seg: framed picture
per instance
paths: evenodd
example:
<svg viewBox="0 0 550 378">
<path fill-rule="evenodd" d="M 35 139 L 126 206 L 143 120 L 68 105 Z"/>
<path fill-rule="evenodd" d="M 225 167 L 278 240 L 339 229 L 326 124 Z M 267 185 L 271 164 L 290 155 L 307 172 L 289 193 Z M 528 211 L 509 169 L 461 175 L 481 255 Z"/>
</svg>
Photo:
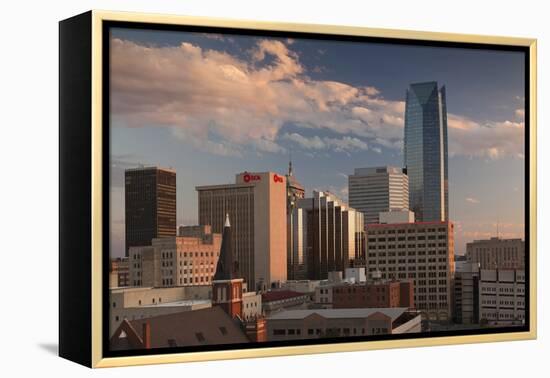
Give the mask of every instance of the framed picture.
<svg viewBox="0 0 550 378">
<path fill-rule="evenodd" d="M 60 22 L 60 356 L 87 366 L 99 367 L 526 339 L 536 338 L 536 40 L 527 39 L 316 25 L 306 25 L 93 11 Z"/>
</svg>

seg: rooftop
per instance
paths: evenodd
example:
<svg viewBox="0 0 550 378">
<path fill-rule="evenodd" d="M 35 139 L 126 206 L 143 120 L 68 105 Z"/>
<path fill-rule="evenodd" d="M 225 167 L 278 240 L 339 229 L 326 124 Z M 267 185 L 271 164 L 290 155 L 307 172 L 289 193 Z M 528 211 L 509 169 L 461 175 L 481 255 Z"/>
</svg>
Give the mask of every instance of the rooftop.
<svg viewBox="0 0 550 378">
<path fill-rule="evenodd" d="M 346 309 L 318 309 L 292 310 L 282 311 L 272 315 L 267 320 L 280 320 L 303 319 L 313 314 L 317 314 L 325 318 L 335 319 L 340 318 L 348 319 L 351 318 L 366 318 L 373 314 L 379 312 L 391 318 L 392 322 L 409 310 L 406 308 L 356 308 L 350 309 L 344 308 Z"/>
<path fill-rule="evenodd" d="M 307 294 L 302 293 L 289 290 L 278 290 L 274 291 L 269 291 L 265 293 L 262 294 L 262 302 L 269 302 L 287 299 L 298 297 L 307 296 Z"/>
</svg>

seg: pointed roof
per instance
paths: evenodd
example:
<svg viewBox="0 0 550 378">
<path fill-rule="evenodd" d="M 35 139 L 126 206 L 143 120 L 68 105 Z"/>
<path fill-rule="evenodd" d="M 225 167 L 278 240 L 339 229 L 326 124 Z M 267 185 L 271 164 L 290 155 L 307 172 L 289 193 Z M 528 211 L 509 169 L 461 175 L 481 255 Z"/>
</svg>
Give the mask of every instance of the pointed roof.
<svg viewBox="0 0 550 378">
<path fill-rule="evenodd" d="M 438 83 L 435 81 L 428 82 L 414 83 L 410 85 L 410 90 L 414 93 L 418 100 L 421 105 L 425 105 L 433 97 L 431 96 L 437 95 Z"/>
<path fill-rule="evenodd" d="M 215 274 L 213 279 L 214 281 L 225 280 L 229 280 L 237 278 L 237 264 L 234 258 L 233 253 L 233 246 L 231 226 L 229 218 L 229 214 L 226 214 L 226 218 L 223 231 L 222 238 L 222 243 L 219 256 Z"/>
</svg>

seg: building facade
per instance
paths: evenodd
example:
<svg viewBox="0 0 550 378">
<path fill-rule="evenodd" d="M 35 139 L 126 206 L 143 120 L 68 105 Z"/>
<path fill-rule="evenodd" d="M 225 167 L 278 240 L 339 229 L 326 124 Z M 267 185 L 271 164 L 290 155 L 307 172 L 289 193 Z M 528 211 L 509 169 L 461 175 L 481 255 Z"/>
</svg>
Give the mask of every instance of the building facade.
<svg viewBox="0 0 550 378">
<path fill-rule="evenodd" d="M 349 205 L 364 214 L 364 224 L 373 223 L 379 223 L 379 213 L 394 210 L 408 210 L 409 206 L 409 182 L 406 170 L 400 168 L 388 166 L 384 167 L 356 168 L 353 175 L 348 175 Z"/>
<path fill-rule="evenodd" d="M 421 223 L 387 224 L 372 224 L 366 226 L 367 238 L 367 268 L 370 273 L 380 271 L 381 279 L 395 279 L 400 280 L 409 279 L 414 282 L 414 302 L 417 309 L 423 312 L 425 317 L 436 320 L 451 320 L 452 310 L 453 283 L 455 270 L 454 255 L 454 230 L 452 222 L 423 222 Z"/>
<path fill-rule="evenodd" d="M 422 222 L 443 221 L 449 220 L 448 207 L 448 158 L 447 125 L 446 94 L 445 87 L 438 88 L 438 82 L 425 82 L 411 84 L 406 93 L 405 127 L 404 146 L 404 164 L 407 170 L 409 181 L 409 208 L 415 213 L 416 221 Z"/>
<path fill-rule="evenodd" d="M 305 274 L 302 268 L 304 267 L 303 260 L 303 256 L 298 255 L 293 253 L 294 251 L 293 247 L 294 243 L 295 235 L 301 227 L 295 227 L 294 223 L 294 219 L 292 215 L 297 205 L 297 200 L 305 198 L 305 190 L 295 177 L 292 168 L 292 163 L 290 160 L 287 176 L 286 174 L 287 196 L 287 279 L 292 280 L 305 278 Z"/>
<path fill-rule="evenodd" d="M 460 324 L 479 324 L 479 270 L 476 264 L 474 264 L 462 261 L 456 261 L 456 267 L 454 285 L 454 309 L 453 314 L 454 322 Z"/>
<path fill-rule="evenodd" d="M 468 262 L 479 265 L 480 269 L 486 269 L 490 270 L 501 269 L 525 269 L 525 242 L 520 239 L 503 239 L 496 237 L 486 240 L 476 240 L 467 244 L 467 248 L 466 255 Z"/>
<path fill-rule="evenodd" d="M 479 315 L 480 323 L 492 326 L 506 326 L 523 325 L 525 321 L 525 270 L 487 270 L 481 269 L 479 273 Z"/>
<path fill-rule="evenodd" d="M 203 226 L 199 228 L 191 226 L 188 234 L 184 227 L 180 231 L 180 235 L 191 235 L 159 238 L 154 238 L 150 246 L 142 247 L 131 247 L 129 259 L 130 271 L 130 284 L 134 286 L 157 287 L 207 285 L 211 284 L 220 252 L 222 238 L 221 234 L 211 233 L 211 226 Z"/>
<path fill-rule="evenodd" d="M 129 258 L 125 257 L 123 258 L 112 258 L 110 262 L 109 279 L 109 288 L 120 287 L 125 287 L 130 286 Z"/>
<path fill-rule="evenodd" d="M 233 237 L 233 249 L 240 274 L 244 279 L 250 289 L 259 290 L 266 290 L 274 284 L 285 281 L 287 277 L 287 218 L 286 214 L 287 202 L 286 177 L 272 172 L 254 173 L 244 172 L 236 175 L 236 184 L 202 186 L 196 187 L 198 194 L 198 212 L 199 224 L 211 225 L 213 231 L 221 234 L 227 213 L 230 219 Z"/>
<path fill-rule="evenodd" d="M 151 245 L 151 239 L 176 236 L 176 171 L 154 167 L 143 168 L 129 169 L 125 171 L 125 252 L 128 257 L 130 247 Z"/>
<path fill-rule="evenodd" d="M 298 201 L 293 213 L 294 224 L 296 228 L 293 250 L 293 254 L 298 256 L 303 265 L 300 269 L 306 274 L 306 279 L 314 280 L 327 279 L 329 271 L 343 271 L 350 266 L 351 261 L 362 258 L 364 254 L 364 237 L 363 214 L 344 203 L 330 192 L 313 191 L 313 198 L 305 198 Z"/>
</svg>

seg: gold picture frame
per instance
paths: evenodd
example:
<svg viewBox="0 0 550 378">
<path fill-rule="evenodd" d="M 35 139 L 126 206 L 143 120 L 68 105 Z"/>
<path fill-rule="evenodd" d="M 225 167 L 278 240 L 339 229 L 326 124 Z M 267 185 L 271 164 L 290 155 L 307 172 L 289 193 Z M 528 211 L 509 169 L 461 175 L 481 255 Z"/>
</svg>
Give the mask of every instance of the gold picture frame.
<svg viewBox="0 0 550 378">
<path fill-rule="evenodd" d="M 60 23 L 60 88 L 61 167 L 60 222 L 60 355 L 64 357 L 91 367 L 107 367 L 261 357 L 427 346 L 535 339 L 537 335 L 537 276 L 536 254 L 537 172 L 536 165 L 537 83 L 536 64 L 537 44 L 536 39 L 398 30 L 346 26 L 282 23 L 152 14 L 100 11 L 95 10 Z M 104 23 L 113 21 L 144 24 L 179 25 L 265 31 L 310 33 L 331 36 L 353 36 L 403 40 L 518 46 L 528 49 L 529 94 L 528 113 L 528 156 L 529 162 L 528 183 L 529 233 L 526 237 L 528 241 L 529 331 L 484 334 L 337 343 L 198 352 L 157 354 L 117 357 L 105 357 L 103 350 L 104 345 L 103 318 L 105 302 L 103 292 L 105 283 L 103 255 L 105 238 L 104 231 L 103 183 L 104 171 L 103 152 L 106 147 L 103 143 L 104 122 L 103 75 Z M 71 167 L 68 156 L 89 151 L 90 169 L 80 174 L 88 178 L 80 184 L 86 191 L 77 192 L 67 187 Z M 68 122 L 90 122 L 82 128 L 82 143 L 89 144 L 89 150 L 79 152 L 69 147 L 78 131 L 68 131 Z M 73 54 L 81 54 L 75 62 L 88 62 L 89 78 L 81 76 L 87 71 L 67 75 L 68 59 L 75 59 Z M 81 240 L 90 240 L 85 244 L 86 254 L 82 258 L 71 256 L 78 241 L 69 239 L 69 232 Z M 82 200 L 83 196 L 88 196 L 84 205 L 86 212 L 80 215 L 72 213 L 69 207 Z M 75 91 L 62 95 L 71 90 L 75 79 L 85 95 L 89 91 L 89 97 L 80 98 Z M 74 101 L 80 101 L 79 108 L 83 111 L 76 115 L 67 113 L 76 106 Z M 85 289 L 80 302 L 75 301 L 76 289 Z M 71 221 L 79 217 L 90 217 L 83 225 Z M 74 352 L 79 341 L 87 346 Z M 77 39 L 79 31 L 84 33 L 82 41 Z M 79 49 L 87 49 L 83 57 Z M 79 312 L 73 306 L 80 307 Z"/>
</svg>

